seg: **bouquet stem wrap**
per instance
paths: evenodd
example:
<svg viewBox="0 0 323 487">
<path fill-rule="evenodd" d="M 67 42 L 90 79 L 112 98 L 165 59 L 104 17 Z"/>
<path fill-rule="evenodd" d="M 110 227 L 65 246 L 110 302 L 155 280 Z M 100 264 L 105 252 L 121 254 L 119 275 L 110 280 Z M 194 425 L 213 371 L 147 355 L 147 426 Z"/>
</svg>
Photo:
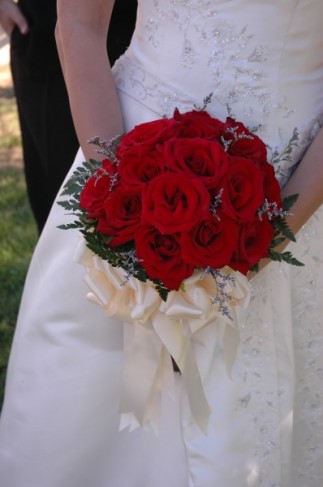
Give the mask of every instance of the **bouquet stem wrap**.
<svg viewBox="0 0 323 487">
<path fill-rule="evenodd" d="M 90 290 L 87 298 L 103 307 L 105 315 L 119 320 L 123 323 L 124 339 L 124 351 L 123 382 L 120 407 L 121 418 L 120 429 L 128 428 L 132 430 L 139 426 L 151 427 L 157 434 L 163 393 L 174 394 L 174 374 L 172 366 L 171 355 L 178 365 L 194 419 L 201 430 L 206 433 L 211 412 L 204 389 L 203 378 L 200 372 L 191 339 L 204 327 L 226 324 L 222 343 L 225 363 L 229 375 L 233 364 L 239 340 L 239 335 L 235 310 L 237 306 L 244 308 L 248 305 L 250 292 L 248 282 L 246 277 L 228 267 L 221 269 L 225 294 L 227 298 L 225 314 L 216 299 L 218 295 L 218 282 L 210 275 L 196 271 L 190 278 L 186 279 L 180 289 L 169 293 L 167 301 L 163 301 L 150 281 L 142 282 L 132 276 L 126 279 L 124 269 L 113 267 L 90 251 L 83 238 L 78 244 L 75 255 L 75 260 L 87 268 L 85 280 Z"/>
</svg>

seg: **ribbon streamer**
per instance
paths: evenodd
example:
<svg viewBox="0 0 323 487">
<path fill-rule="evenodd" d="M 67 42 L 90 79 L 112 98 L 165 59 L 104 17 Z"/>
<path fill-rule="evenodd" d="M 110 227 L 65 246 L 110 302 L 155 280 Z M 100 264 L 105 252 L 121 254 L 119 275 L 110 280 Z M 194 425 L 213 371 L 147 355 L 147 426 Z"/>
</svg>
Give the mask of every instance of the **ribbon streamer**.
<svg viewBox="0 0 323 487">
<path fill-rule="evenodd" d="M 250 290 L 246 277 L 228 267 L 221 269 L 225 286 L 224 291 L 228 299 L 227 305 L 229 312 L 223 313 L 218 301 L 213 299 L 218 296 L 217 283 L 212 276 L 197 272 L 184 281 L 183 289 L 170 292 L 166 302 L 162 300 L 150 281 L 142 282 L 132 276 L 124 283 L 125 277 L 123 269 L 113 267 L 90 251 L 83 238 L 78 243 L 75 254 L 75 260 L 86 267 L 87 273 L 84 279 L 90 289 L 88 298 L 102 307 L 107 316 L 116 318 L 123 323 L 124 335 L 124 350 L 123 383 L 120 407 L 121 418 L 120 429 L 128 428 L 132 430 L 139 426 L 146 428 L 151 427 L 157 434 L 162 402 L 162 394 L 167 393 L 174 397 L 174 374 L 171 361 L 171 355 L 180 369 L 184 386 L 187 393 L 192 415 L 200 429 L 206 434 L 211 411 L 205 393 L 204 386 L 192 344 L 192 337 L 205 327 L 225 325 L 223 343 L 225 363 L 229 376 L 234 362 L 239 341 L 239 335 L 234 308 L 238 306 L 244 308 L 249 304 Z M 233 279 L 225 279 L 228 275 Z"/>
</svg>

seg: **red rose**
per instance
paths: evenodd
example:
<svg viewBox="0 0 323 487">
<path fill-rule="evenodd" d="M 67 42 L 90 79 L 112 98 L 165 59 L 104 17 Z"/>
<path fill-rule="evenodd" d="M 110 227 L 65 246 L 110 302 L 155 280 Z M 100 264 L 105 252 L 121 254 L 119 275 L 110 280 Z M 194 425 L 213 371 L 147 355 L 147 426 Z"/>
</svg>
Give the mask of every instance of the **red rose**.
<svg viewBox="0 0 323 487">
<path fill-rule="evenodd" d="M 261 220 L 256 216 L 253 221 L 241 225 L 239 229 L 239 243 L 232 260 L 229 265 L 234 269 L 246 274 L 252 266 L 258 263 L 261 259 L 268 256 L 268 250 L 274 234 L 274 228 L 266 218 Z"/>
<path fill-rule="evenodd" d="M 187 233 L 183 233 L 181 237 L 182 254 L 184 261 L 194 264 L 195 267 L 205 267 L 209 266 L 216 269 L 228 265 L 231 259 L 233 252 L 237 245 L 238 233 L 238 227 L 234 221 L 218 211 L 217 217 L 210 214 L 208 218 L 200 221 Z"/>
<path fill-rule="evenodd" d="M 105 200 L 108 197 L 112 187 L 112 176 L 115 174 L 116 170 L 115 166 L 108 160 L 104 160 L 100 169 L 97 170 L 94 175 L 89 178 L 84 187 L 80 195 L 79 207 L 86 210 L 89 218 L 99 218 L 102 214 L 103 210 L 102 207 Z"/>
<path fill-rule="evenodd" d="M 276 203 L 280 209 L 282 205 L 281 190 L 279 183 L 275 175 L 274 167 L 269 163 L 267 163 L 262 166 L 262 170 L 264 175 L 264 194 L 268 201 L 272 203 Z"/>
<path fill-rule="evenodd" d="M 260 167 L 252 161 L 245 158 L 235 157 L 230 157 L 228 173 L 221 183 L 223 187 L 222 202 L 222 208 L 224 212 L 232 218 L 236 218 L 240 221 L 246 221 L 254 218 L 257 210 L 264 202 L 263 179 L 263 174 Z"/>
<path fill-rule="evenodd" d="M 161 151 L 139 147 L 136 151 L 127 153 L 125 153 L 119 163 L 118 170 L 121 179 L 124 184 L 136 186 L 142 186 L 151 180 L 163 173 L 165 169 L 165 164 L 163 155 Z"/>
<path fill-rule="evenodd" d="M 163 141 L 167 130 L 170 126 L 174 124 L 174 120 L 165 118 L 149 122 L 143 123 L 134 127 L 134 128 L 123 136 L 116 151 L 116 155 L 118 159 L 122 158 L 124 154 L 131 150 L 134 154 L 140 147 L 153 148 L 157 148 L 159 144 Z"/>
<path fill-rule="evenodd" d="M 107 235 L 113 236 L 113 239 L 110 241 L 109 246 L 113 247 L 134 239 L 134 234 L 139 226 L 141 219 L 141 192 L 136 189 L 127 187 L 120 185 L 111 193 L 109 198 L 105 200 L 103 207 L 104 215 L 100 217 L 97 228 L 97 231 Z"/>
<path fill-rule="evenodd" d="M 228 170 L 228 157 L 220 143 L 216 141 L 211 141 L 196 137 L 189 139 L 184 138 L 180 139 L 174 138 L 167 142 L 164 149 L 166 163 L 170 170 L 177 172 L 182 171 L 192 176 L 198 176 L 199 178 L 207 188 L 218 188 L 219 181 Z"/>
<path fill-rule="evenodd" d="M 137 257 L 142 260 L 141 264 L 150 279 L 160 279 L 169 290 L 178 290 L 183 280 L 191 276 L 194 269 L 193 265 L 185 263 L 182 258 L 180 244 L 180 235 L 176 233 L 171 235 L 162 234 L 154 227 L 150 225 L 142 225 L 136 233 L 135 240 L 135 245 Z"/>
<path fill-rule="evenodd" d="M 233 118 L 228 117 L 221 133 L 222 137 L 227 141 L 231 141 L 228 147 L 228 153 L 235 156 L 245 157 L 261 163 L 267 161 L 267 150 L 265 145 L 261 139 L 256 135 L 251 133 L 241 122 L 236 122 Z"/>
<path fill-rule="evenodd" d="M 174 112 L 174 120 L 177 122 L 175 126 L 171 126 L 171 132 L 170 137 L 182 138 L 188 138 L 199 137 L 212 140 L 217 140 L 220 134 L 224 124 L 219 120 L 210 116 L 209 113 L 203 110 L 195 110 L 182 114 L 176 109 Z"/>
<path fill-rule="evenodd" d="M 183 173 L 165 173 L 151 181 L 143 190 L 142 216 L 143 221 L 155 226 L 161 233 L 170 234 L 189 230 L 195 223 L 208 214 L 210 203 L 210 195 L 200 180 L 197 178 L 190 177 Z"/>
</svg>

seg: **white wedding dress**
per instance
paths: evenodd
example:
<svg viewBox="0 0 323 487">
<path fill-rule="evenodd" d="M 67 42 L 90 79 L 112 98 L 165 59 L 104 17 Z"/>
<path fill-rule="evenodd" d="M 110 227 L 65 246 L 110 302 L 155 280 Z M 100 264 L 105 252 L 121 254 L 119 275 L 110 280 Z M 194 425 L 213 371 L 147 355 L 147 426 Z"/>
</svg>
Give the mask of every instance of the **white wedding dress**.
<svg viewBox="0 0 323 487">
<path fill-rule="evenodd" d="M 200 343 L 211 343 L 206 393 L 212 409 L 208 435 L 201 433 L 192 418 L 180 375 L 176 374 L 176 398 L 164 396 L 159 436 L 141 429 L 119 432 L 119 405 L 122 363 L 122 325 L 104 316 L 101 308 L 88 301 L 83 268 L 72 260 L 78 236 L 76 230 L 62 231 L 56 226 L 68 221 L 63 209 L 55 204 L 34 255 L 27 279 L 9 365 L 5 400 L 0 423 L 0 486 L 6 487 L 321 487 L 323 483 L 323 215 L 321 207 L 298 236 L 292 250 L 306 265 L 300 268 L 272 263 L 252 280 L 252 299 L 249 309 L 241 318 L 241 341 L 231 380 L 227 374 L 218 347 L 212 347 L 212 328 L 205 328 Z M 323 122 L 323 0 L 140 0 L 136 30 L 128 51 L 116 64 L 114 71 L 127 131 L 138 123 L 171 114 L 175 106 L 181 110 L 192 109 L 194 103 L 201 106 L 203 98 L 213 91 L 209 112 L 220 118 L 226 118 L 228 105 L 235 117 L 251 127 L 261 125 L 259 134 L 273 151 L 283 152 L 296 126 L 300 134 L 298 147 L 276 167 L 278 176 L 284 184 Z M 80 153 L 74 166 L 83 159 Z"/>
</svg>

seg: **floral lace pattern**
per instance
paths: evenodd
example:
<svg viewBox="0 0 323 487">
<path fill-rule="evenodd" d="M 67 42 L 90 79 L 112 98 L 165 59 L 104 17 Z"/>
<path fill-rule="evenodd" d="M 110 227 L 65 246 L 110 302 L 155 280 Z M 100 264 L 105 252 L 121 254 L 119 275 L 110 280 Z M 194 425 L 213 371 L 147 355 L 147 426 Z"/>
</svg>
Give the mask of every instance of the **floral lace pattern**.
<svg viewBox="0 0 323 487">
<path fill-rule="evenodd" d="M 246 101 L 250 96 L 256 99 L 258 104 L 262 105 L 264 114 L 268 112 L 268 100 L 270 96 L 270 91 L 257 89 L 257 85 L 267 76 L 264 63 L 270 55 L 270 47 L 260 44 L 255 47 L 249 46 L 253 39 L 248 30 L 246 25 L 237 30 L 232 23 L 221 18 L 214 2 L 206 0 L 202 0 L 195 2 L 189 2 L 181 0 L 173 0 L 167 5 L 161 0 L 154 0 L 155 16 L 148 19 L 145 26 L 147 34 L 147 39 L 157 50 L 161 43 L 159 39 L 159 24 L 166 21 L 168 25 L 173 25 L 178 31 L 182 43 L 180 48 L 179 63 L 188 72 L 195 68 L 199 64 L 203 64 L 208 69 L 217 88 L 215 96 L 218 102 L 224 105 L 228 103 L 232 106 L 236 102 L 241 99 L 242 91 Z M 252 106 L 247 102 L 244 107 L 245 115 L 249 117 L 252 115 Z M 202 61 L 200 52 L 205 53 Z M 245 79 L 242 86 L 240 78 Z M 239 86 L 236 85 L 239 78 Z M 196 17 L 200 19 L 196 22 Z"/>
<path fill-rule="evenodd" d="M 294 338 L 296 373 L 295 398 L 294 405 L 294 438 L 293 477 L 294 485 L 314 487 L 322 485 L 322 473 L 318 465 L 322 465 L 323 451 L 323 393 L 322 389 L 323 373 L 323 330 L 322 326 L 323 306 L 322 300 L 323 292 L 323 274 L 322 270 L 323 260 L 321 251 L 323 238 L 322 222 L 323 212 L 322 206 L 298 234 L 297 243 L 293 250 L 305 264 L 305 268 L 295 268 L 291 270 L 293 282 L 301 282 L 302 286 L 292 286 L 292 297 L 294 324 Z"/>
</svg>

